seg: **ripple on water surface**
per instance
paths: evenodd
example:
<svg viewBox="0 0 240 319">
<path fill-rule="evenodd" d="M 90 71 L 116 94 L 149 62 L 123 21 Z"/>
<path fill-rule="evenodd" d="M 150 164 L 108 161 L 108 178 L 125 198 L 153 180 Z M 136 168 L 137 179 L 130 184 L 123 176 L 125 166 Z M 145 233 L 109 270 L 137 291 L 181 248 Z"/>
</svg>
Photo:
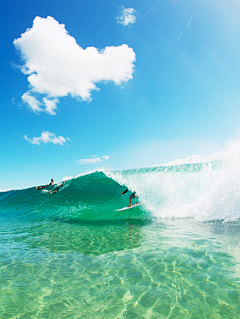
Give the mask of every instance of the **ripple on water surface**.
<svg viewBox="0 0 240 319">
<path fill-rule="evenodd" d="M 239 246 L 235 233 L 218 234 L 216 225 L 198 225 L 188 221 L 141 221 L 128 220 L 120 222 L 80 223 L 49 221 L 43 224 L 32 225 L 1 231 L 2 247 L 0 254 L 1 277 L 0 288 L 1 299 L 0 308 L 0 318 L 44 318 L 153 318 L 188 319 L 219 318 L 239 319 L 240 306 L 239 262 L 233 253 Z"/>
</svg>

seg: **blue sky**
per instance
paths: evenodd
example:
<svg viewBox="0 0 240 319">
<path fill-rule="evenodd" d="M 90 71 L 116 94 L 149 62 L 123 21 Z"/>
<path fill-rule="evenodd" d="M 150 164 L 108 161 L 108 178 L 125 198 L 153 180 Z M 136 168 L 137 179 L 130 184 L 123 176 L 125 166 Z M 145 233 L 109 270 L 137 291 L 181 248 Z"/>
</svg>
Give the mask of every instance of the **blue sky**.
<svg viewBox="0 0 240 319">
<path fill-rule="evenodd" d="M 48 183 L 52 177 L 56 181 L 100 168 L 113 170 L 158 165 L 180 158 L 186 158 L 192 155 L 207 156 L 222 149 L 226 140 L 235 137 L 240 125 L 240 65 L 239 61 L 240 31 L 240 3 L 236 0 L 174 0 L 147 1 L 73 0 L 9 1 L 0 2 L 1 25 L 0 78 L 1 91 L 0 142 L 1 147 L 0 168 L 0 190 L 21 188 Z"/>
</svg>

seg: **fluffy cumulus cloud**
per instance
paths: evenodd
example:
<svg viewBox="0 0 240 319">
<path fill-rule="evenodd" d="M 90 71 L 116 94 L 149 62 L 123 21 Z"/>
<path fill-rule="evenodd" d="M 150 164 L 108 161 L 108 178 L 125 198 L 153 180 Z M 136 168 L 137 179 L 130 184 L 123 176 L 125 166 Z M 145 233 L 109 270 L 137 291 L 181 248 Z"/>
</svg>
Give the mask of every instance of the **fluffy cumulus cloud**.
<svg viewBox="0 0 240 319">
<path fill-rule="evenodd" d="M 33 22 L 33 26 L 24 33 L 19 38 L 14 40 L 15 47 L 20 51 L 24 64 L 21 69 L 27 78 L 31 88 L 22 96 L 22 100 L 27 103 L 31 110 L 36 113 L 43 112 L 54 115 L 59 101 L 58 98 L 69 95 L 75 98 L 86 101 L 91 99 L 91 90 L 98 90 L 96 83 L 103 81 L 112 81 L 118 86 L 132 78 L 135 59 L 135 53 L 132 48 L 125 44 L 118 46 L 109 46 L 100 51 L 94 47 L 88 47 L 85 49 L 78 45 L 75 39 L 69 35 L 65 28 L 65 24 L 61 24 L 52 17 L 42 18 L 37 16 Z"/>
<path fill-rule="evenodd" d="M 29 143 L 34 144 L 41 145 L 42 143 L 46 144 L 47 143 L 51 143 L 55 144 L 64 145 L 64 144 L 67 140 L 71 140 L 69 138 L 65 138 L 62 136 L 56 136 L 55 134 L 48 131 L 44 131 L 40 134 L 42 135 L 39 137 L 28 138 L 28 137 L 26 134 L 24 137 Z"/>
<path fill-rule="evenodd" d="M 103 155 L 105 156 L 99 157 L 98 155 L 95 155 L 91 156 L 91 157 L 87 159 L 84 159 L 78 160 L 79 165 L 80 164 L 95 164 L 103 162 L 104 160 L 108 160 L 110 157 L 107 155 Z"/>
<path fill-rule="evenodd" d="M 117 22 L 126 26 L 130 24 L 134 24 L 136 21 L 135 11 L 136 12 L 133 8 L 124 8 L 123 6 L 123 9 L 120 15 L 120 16 L 117 17 Z"/>
</svg>

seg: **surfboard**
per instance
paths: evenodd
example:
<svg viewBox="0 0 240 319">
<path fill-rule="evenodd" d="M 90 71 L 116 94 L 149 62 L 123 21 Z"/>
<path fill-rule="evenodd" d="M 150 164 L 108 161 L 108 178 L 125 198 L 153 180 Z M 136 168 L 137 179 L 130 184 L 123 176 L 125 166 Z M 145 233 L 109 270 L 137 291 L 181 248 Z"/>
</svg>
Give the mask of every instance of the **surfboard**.
<svg viewBox="0 0 240 319">
<path fill-rule="evenodd" d="M 133 205 L 129 207 L 129 206 L 116 210 L 114 211 L 121 211 L 130 209 L 138 206 L 141 205 L 141 202 L 137 202 L 139 203 L 133 204 Z"/>
</svg>

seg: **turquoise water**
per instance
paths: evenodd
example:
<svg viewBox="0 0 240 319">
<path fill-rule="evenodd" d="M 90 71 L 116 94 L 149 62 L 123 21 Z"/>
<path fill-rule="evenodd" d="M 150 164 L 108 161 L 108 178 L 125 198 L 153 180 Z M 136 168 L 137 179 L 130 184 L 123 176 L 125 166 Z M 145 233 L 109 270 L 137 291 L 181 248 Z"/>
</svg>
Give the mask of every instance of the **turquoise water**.
<svg viewBox="0 0 240 319">
<path fill-rule="evenodd" d="M 162 319 L 191 318 L 197 319 L 210 318 L 240 318 L 240 203 L 238 197 L 240 193 L 238 169 L 233 171 L 225 164 L 218 162 L 201 164 L 150 168 L 113 172 L 95 172 L 67 181 L 59 192 L 51 195 L 48 190 L 40 191 L 33 188 L 0 193 L 0 268 L 1 272 L 0 291 L 0 318 L 158 318 Z M 143 205 L 124 212 L 114 211 L 127 205 L 130 193 L 119 196 L 126 186 L 137 192 Z"/>
</svg>

